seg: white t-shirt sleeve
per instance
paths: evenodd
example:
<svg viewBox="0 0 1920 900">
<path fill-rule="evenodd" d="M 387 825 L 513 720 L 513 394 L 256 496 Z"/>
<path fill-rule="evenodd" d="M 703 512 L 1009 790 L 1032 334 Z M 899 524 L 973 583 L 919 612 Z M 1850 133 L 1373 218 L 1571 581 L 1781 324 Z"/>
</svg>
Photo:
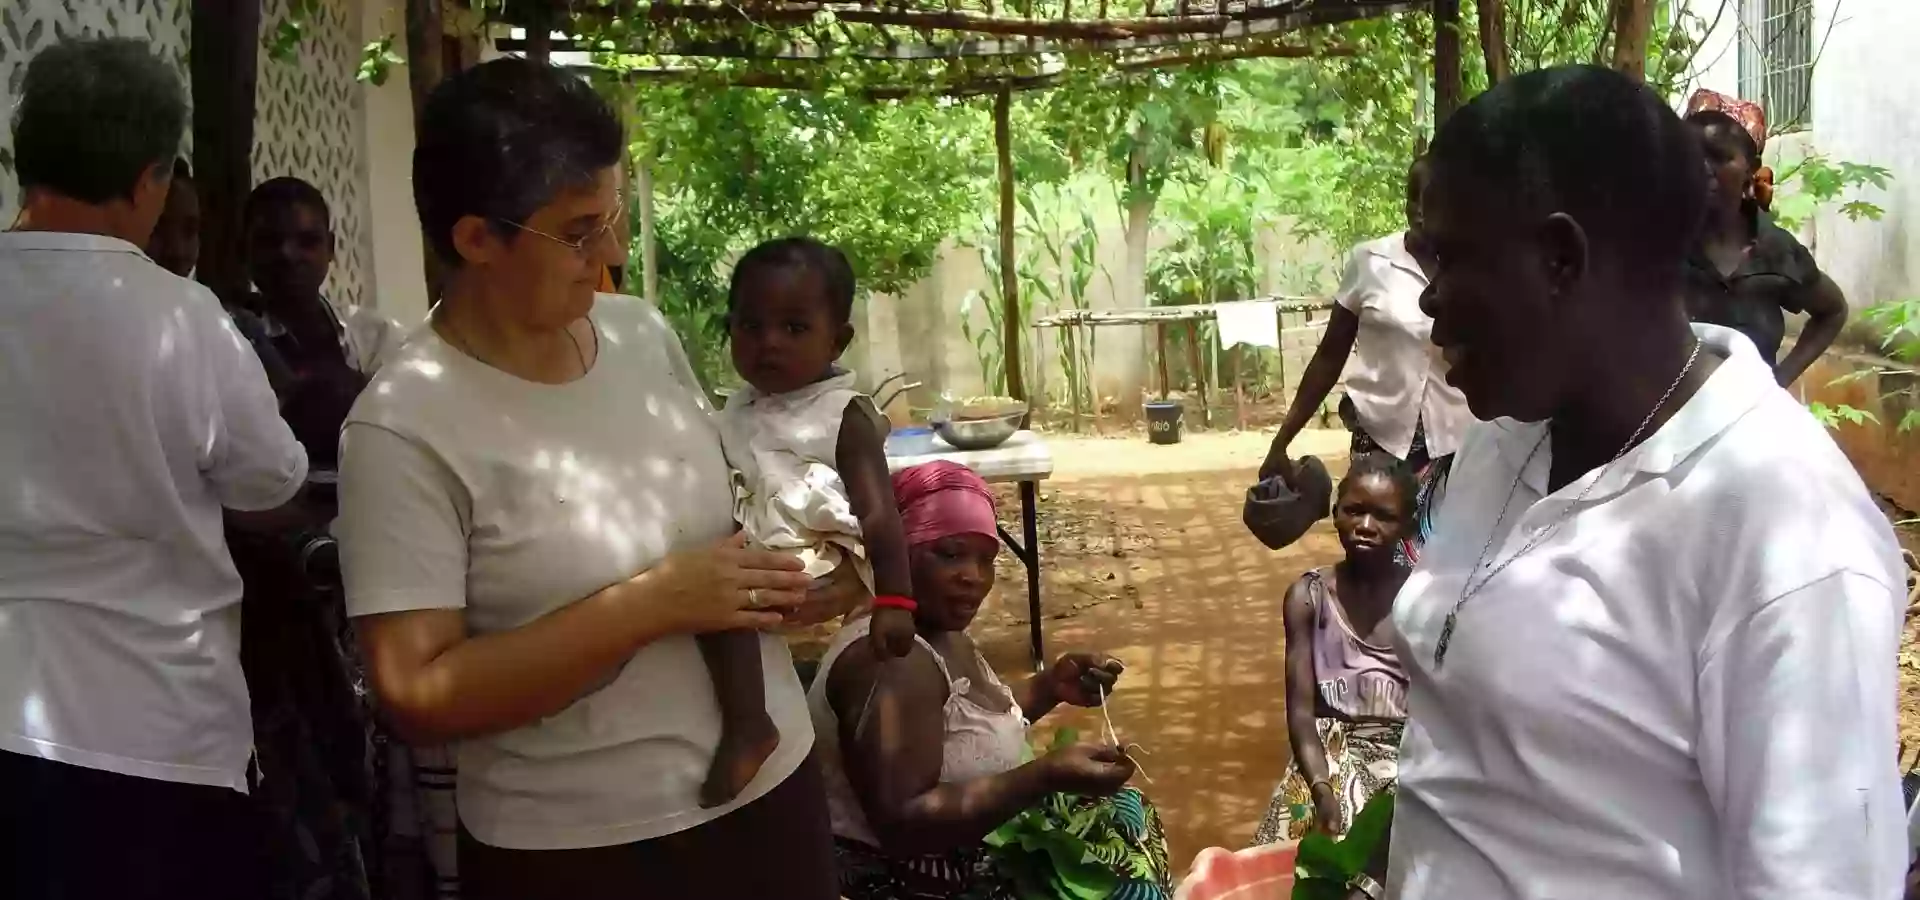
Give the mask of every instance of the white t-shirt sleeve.
<svg viewBox="0 0 1920 900">
<path fill-rule="evenodd" d="M 1365 304 L 1368 275 L 1368 254 L 1363 245 L 1352 250 L 1350 254 L 1339 285 L 1334 296 L 1334 302 L 1340 307 L 1358 315 L 1362 310 Z"/>
<path fill-rule="evenodd" d="M 1897 897 L 1906 866 L 1905 827 L 1896 763 L 1896 666 L 1900 601 L 1884 583 L 1854 572 L 1839 572 L 1768 602 L 1734 626 L 1723 641 L 1704 650 L 1698 681 L 1701 724 L 1697 754 L 1705 787 L 1718 815 L 1730 900 L 1860 900 Z"/>
<path fill-rule="evenodd" d="M 376 425 L 350 421 L 341 432 L 339 506 L 341 512 L 332 529 L 339 544 L 347 612 L 352 616 L 427 609 L 456 609 L 466 607 L 467 531 L 459 499 L 464 489 L 443 463 L 409 439 Z"/>
<path fill-rule="evenodd" d="M 351 307 L 342 318 L 348 347 L 353 357 L 351 363 L 354 369 L 364 375 L 370 376 L 378 372 L 379 368 L 395 356 L 405 343 L 406 331 L 397 321 L 372 309 L 361 307 Z"/>
<path fill-rule="evenodd" d="M 227 315 L 216 305 L 205 314 L 208 335 L 202 346 L 207 376 L 212 380 L 213 430 L 204 468 L 222 507 L 240 511 L 258 511 L 276 508 L 290 501 L 304 484 L 308 466 L 307 455 L 280 414 L 278 401 L 256 354 Z"/>
</svg>

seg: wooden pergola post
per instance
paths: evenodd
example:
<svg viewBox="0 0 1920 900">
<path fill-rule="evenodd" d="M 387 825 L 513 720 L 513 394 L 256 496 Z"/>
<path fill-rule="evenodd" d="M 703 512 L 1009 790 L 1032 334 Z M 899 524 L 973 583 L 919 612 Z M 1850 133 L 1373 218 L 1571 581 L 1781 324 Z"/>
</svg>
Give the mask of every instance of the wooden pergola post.
<svg viewBox="0 0 1920 900">
<path fill-rule="evenodd" d="M 244 203 L 252 186 L 251 159 L 261 15 L 261 0 L 194 0 L 191 10 L 192 41 L 189 52 L 195 173 L 202 213 L 201 250 L 197 268 L 198 278 L 226 303 L 238 303 L 249 285 L 241 257 Z"/>
<path fill-rule="evenodd" d="M 1435 131 L 1462 103 L 1462 74 L 1460 32 L 1460 0 L 1433 0 L 1434 38 L 1434 65 Z"/>
<path fill-rule="evenodd" d="M 1002 303 L 1002 324 L 1004 344 L 1004 368 L 1007 393 L 1015 400 L 1027 401 L 1021 358 L 1022 333 L 1025 326 L 1018 294 L 1017 265 L 1015 259 L 1015 179 L 1012 165 L 1010 127 L 1011 87 L 1003 85 L 995 96 L 993 113 L 994 117 L 996 154 L 999 183 L 999 207 L 998 230 Z"/>
<path fill-rule="evenodd" d="M 428 98 L 444 77 L 445 33 L 439 0 L 405 0 L 405 30 L 409 87 L 416 128 Z M 423 264 L 429 308 L 438 302 L 446 265 L 432 241 L 426 240 L 423 232 L 424 253 Z"/>
<path fill-rule="evenodd" d="M 1612 68 L 1644 82 L 1647 59 L 1647 54 L 1654 9 L 1653 0 L 1614 0 L 1612 19 L 1616 29 Z"/>
<path fill-rule="evenodd" d="M 1479 0 L 1476 4 L 1479 22 L 1479 29 L 1489 89 L 1509 77 L 1510 71 L 1505 24 L 1505 0 Z"/>
</svg>

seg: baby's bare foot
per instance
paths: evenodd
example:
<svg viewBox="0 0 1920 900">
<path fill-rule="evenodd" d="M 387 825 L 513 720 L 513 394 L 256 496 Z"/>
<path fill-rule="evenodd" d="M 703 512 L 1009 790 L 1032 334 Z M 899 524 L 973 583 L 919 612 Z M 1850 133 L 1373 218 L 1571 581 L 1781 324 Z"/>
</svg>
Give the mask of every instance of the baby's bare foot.
<svg viewBox="0 0 1920 900">
<path fill-rule="evenodd" d="M 715 808 L 731 802 L 750 784 L 779 744 L 779 732 L 765 712 L 725 726 L 706 781 L 701 790 L 701 804 L 703 808 Z"/>
</svg>

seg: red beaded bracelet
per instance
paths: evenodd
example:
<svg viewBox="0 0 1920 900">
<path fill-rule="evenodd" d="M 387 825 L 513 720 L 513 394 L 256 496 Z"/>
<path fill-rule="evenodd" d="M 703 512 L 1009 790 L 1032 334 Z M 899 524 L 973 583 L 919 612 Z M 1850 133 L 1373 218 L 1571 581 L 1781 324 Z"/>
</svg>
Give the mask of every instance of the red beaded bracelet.
<svg viewBox="0 0 1920 900">
<path fill-rule="evenodd" d="M 912 599 L 904 596 L 890 595 L 883 595 L 874 597 L 873 604 L 874 608 L 892 608 L 912 612 L 917 611 L 917 603 Z"/>
</svg>

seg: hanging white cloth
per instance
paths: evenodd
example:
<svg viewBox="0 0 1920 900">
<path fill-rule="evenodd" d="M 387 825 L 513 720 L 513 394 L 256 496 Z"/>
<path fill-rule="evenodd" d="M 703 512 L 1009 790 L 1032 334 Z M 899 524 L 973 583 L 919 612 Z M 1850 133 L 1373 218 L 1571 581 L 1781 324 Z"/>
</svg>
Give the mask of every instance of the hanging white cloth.
<svg viewBox="0 0 1920 900">
<path fill-rule="evenodd" d="M 1218 337 L 1222 349 L 1228 349 L 1241 344 L 1278 350 L 1281 346 L 1278 318 L 1274 301 L 1239 301 L 1214 305 Z"/>
</svg>

